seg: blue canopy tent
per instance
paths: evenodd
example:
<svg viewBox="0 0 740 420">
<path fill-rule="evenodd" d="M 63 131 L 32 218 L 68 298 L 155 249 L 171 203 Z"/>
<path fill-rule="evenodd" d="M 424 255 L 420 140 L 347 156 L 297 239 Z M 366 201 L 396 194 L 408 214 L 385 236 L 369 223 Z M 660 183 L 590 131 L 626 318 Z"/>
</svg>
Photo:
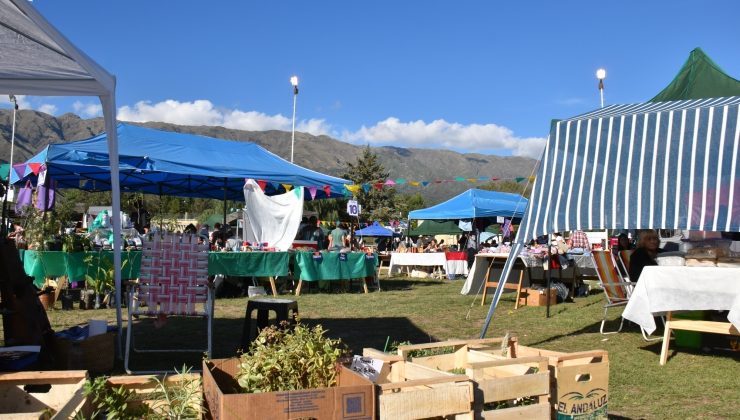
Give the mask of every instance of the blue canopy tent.
<svg viewBox="0 0 740 420">
<path fill-rule="evenodd" d="M 531 199 L 508 259 L 502 271 L 500 285 L 508 277 L 515 259 L 525 243 L 537 236 L 559 231 L 609 229 L 675 229 L 740 232 L 740 171 L 738 167 L 740 143 L 740 96 L 624 105 L 614 105 L 562 121 L 553 121 L 532 191 Z M 504 288 L 497 288 L 481 334 L 485 334 Z"/>
<path fill-rule="evenodd" d="M 123 123 L 116 125 L 119 140 L 119 164 L 121 192 L 140 192 L 153 194 L 236 200 L 243 200 L 243 187 L 245 178 L 267 181 L 266 193 L 270 195 L 286 192 L 284 185 L 310 187 L 316 188 L 315 198 L 343 197 L 349 192 L 343 187 L 351 181 L 322 174 L 291 163 L 253 143 L 224 140 L 192 134 L 164 131 Z M 37 178 L 29 168 L 28 163 L 38 163 L 46 165 L 48 174 L 57 182 L 57 188 L 73 188 L 91 191 L 111 190 L 110 165 L 106 132 L 86 140 L 61 144 L 51 144 L 24 164 L 15 165 L 11 175 L 11 183 Z M 310 200 L 312 195 L 304 194 Z"/>
<path fill-rule="evenodd" d="M 382 226 L 376 221 L 373 224 L 365 228 L 357 230 L 353 233 L 357 236 L 362 236 L 385 237 L 390 237 L 394 235 L 393 231 Z"/>
<path fill-rule="evenodd" d="M 516 194 L 476 189 L 469 189 L 461 194 L 437 205 L 424 209 L 414 210 L 409 213 L 409 219 L 426 220 L 454 220 L 501 216 L 511 218 L 521 218 L 527 206 L 528 200 L 520 195 Z"/>
</svg>

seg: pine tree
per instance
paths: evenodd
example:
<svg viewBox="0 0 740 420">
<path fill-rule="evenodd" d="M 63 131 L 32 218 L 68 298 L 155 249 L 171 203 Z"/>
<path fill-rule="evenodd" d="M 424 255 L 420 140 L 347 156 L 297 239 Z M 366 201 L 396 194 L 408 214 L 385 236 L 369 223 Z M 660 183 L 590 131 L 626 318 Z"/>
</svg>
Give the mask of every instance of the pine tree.
<svg viewBox="0 0 740 420">
<path fill-rule="evenodd" d="M 387 221 L 394 217 L 394 200 L 396 192 L 395 188 L 384 186 L 379 189 L 375 187 L 375 184 L 384 183 L 390 175 L 380 163 L 376 154 L 372 152 L 369 145 L 363 150 L 355 163 L 348 163 L 348 169 L 343 178 L 352 180 L 355 184 L 360 185 L 368 184 L 371 186 L 367 192 L 364 187 L 357 192 L 356 198 L 362 209 L 361 219 L 369 221 Z"/>
</svg>

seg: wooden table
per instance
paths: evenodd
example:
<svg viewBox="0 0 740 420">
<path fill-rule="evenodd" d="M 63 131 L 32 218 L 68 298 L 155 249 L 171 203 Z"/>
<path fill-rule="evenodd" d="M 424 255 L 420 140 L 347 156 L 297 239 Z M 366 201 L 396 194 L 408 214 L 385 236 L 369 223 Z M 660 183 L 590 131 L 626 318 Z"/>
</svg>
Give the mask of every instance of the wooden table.
<svg viewBox="0 0 740 420">
<path fill-rule="evenodd" d="M 663 365 L 667 362 L 671 330 L 683 330 L 721 334 L 739 335 L 740 319 L 740 268 L 698 267 L 684 267 L 649 266 L 644 268 L 639 280 L 632 293 L 622 316 L 640 325 L 649 333 L 655 331 L 656 327 L 653 316 L 666 312 L 667 318 L 659 364 Z M 682 310 L 729 310 L 728 322 L 689 320 L 676 320 L 672 318 L 672 312 Z"/>
</svg>

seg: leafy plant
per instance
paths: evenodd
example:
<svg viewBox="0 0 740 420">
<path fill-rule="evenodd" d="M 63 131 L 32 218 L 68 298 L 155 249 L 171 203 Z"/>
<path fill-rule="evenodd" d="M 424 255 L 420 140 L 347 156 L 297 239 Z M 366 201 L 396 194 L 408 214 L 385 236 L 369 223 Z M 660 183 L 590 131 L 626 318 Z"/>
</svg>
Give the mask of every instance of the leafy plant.
<svg viewBox="0 0 740 420">
<path fill-rule="evenodd" d="M 161 380 L 155 377 L 156 389 L 149 397 L 155 401 L 149 405 L 149 411 L 146 418 L 179 420 L 184 419 L 197 419 L 201 418 L 201 382 L 200 377 L 194 376 L 188 380 L 192 368 L 183 365 L 182 370 L 176 372 L 181 375 L 184 375 L 182 379 L 173 384 L 166 382 L 166 376 Z"/>
<path fill-rule="evenodd" d="M 83 388 L 84 395 L 90 400 L 93 412 L 89 418 L 95 419 L 100 418 L 125 420 L 142 418 L 146 413 L 146 409 L 133 409 L 129 406 L 129 402 L 133 401 L 136 396 L 135 392 L 127 389 L 123 386 L 117 387 L 113 387 L 106 385 L 107 377 L 102 376 L 86 382 Z M 74 419 L 82 419 L 87 418 L 83 414 L 78 412 Z"/>
<path fill-rule="evenodd" d="M 101 253 L 86 254 L 83 260 L 87 267 L 88 272 L 85 274 L 86 286 L 93 289 L 95 293 L 99 294 L 114 289 L 114 278 L 115 268 L 111 258 L 107 258 Z M 121 271 L 125 268 L 129 260 L 121 260 Z"/>
<path fill-rule="evenodd" d="M 299 323 L 292 327 L 283 322 L 280 328 L 273 326 L 263 329 L 252 344 L 248 352 L 241 356 L 239 370 L 236 378 L 244 392 L 251 393 L 297 390 L 336 386 L 338 368 L 337 362 L 348 353 L 348 349 L 339 339 L 335 340 L 325 337 L 325 331 L 320 324 L 313 328 Z"/>
</svg>

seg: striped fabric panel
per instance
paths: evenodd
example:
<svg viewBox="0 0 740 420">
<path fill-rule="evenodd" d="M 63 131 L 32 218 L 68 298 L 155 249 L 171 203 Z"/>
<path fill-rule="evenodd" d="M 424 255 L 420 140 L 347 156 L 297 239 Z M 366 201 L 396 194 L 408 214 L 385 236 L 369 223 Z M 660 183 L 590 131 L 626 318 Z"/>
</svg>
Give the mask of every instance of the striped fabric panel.
<svg viewBox="0 0 740 420">
<path fill-rule="evenodd" d="M 199 245 L 195 236 L 187 235 L 180 237 L 173 235 L 169 235 L 160 240 L 157 236 L 153 241 L 145 241 L 143 244 L 138 299 L 148 304 L 142 313 L 150 315 L 162 314 L 173 315 L 203 316 L 208 314 L 207 302 L 208 298 L 208 250 L 207 245 Z"/>
<path fill-rule="evenodd" d="M 524 243 L 540 235 L 566 230 L 635 229 L 657 228 L 720 231 L 740 231 L 740 169 L 737 164 L 740 157 L 740 97 L 628 105 L 616 105 L 571 119 L 554 122 L 540 163 L 529 204 L 517 235 L 517 242 Z"/>
<path fill-rule="evenodd" d="M 628 297 L 623 286 L 616 284 L 622 281 L 617 271 L 610 251 L 593 251 L 592 256 L 597 273 L 598 276 L 608 300 L 612 303 L 616 301 L 624 300 Z"/>
<path fill-rule="evenodd" d="M 631 257 L 633 250 L 621 250 L 623 251 L 619 251 L 619 256 L 625 268 L 629 271 L 630 267 L 630 263 Z"/>
</svg>

